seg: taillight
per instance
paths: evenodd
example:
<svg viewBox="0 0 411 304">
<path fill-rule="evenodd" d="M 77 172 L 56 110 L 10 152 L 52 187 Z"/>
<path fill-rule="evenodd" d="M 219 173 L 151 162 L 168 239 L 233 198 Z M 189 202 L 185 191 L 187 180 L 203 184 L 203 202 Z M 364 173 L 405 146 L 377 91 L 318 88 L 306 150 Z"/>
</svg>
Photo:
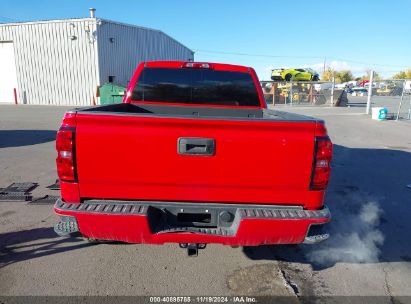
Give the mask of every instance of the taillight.
<svg viewBox="0 0 411 304">
<path fill-rule="evenodd" d="M 204 69 L 212 69 L 212 65 L 208 63 L 194 62 L 185 62 L 182 66 L 182 68 L 187 68 Z"/>
<path fill-rule="evenodd" d="M 58 132 L 56 138 L 56 149 L 58 154 L 56 160 L 58 176 L 61 181 L 72 182 L 76 180 L 75 165 L 75 113 L 67 113 L 64 118 L 61 127 Z"/>
<path fill-rule="evenodd" d="M 311 182 L 311 190 L 322 190 L 326 188 L 328 184 L 330 176 L 331 169 L 332 151 L 332 143 L 328 136 L 322 137 L 316 137 L 315 143 L 314 154 L 313 168 Z"/>
</svg>

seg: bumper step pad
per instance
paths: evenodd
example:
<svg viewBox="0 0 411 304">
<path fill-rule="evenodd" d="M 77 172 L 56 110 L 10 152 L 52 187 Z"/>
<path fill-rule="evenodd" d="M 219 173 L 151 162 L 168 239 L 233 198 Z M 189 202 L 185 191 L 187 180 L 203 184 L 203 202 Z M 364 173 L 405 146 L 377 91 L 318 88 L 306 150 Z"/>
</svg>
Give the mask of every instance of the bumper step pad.
<svg viewBox="0 0 411 304">
<path fill-rule="evenodd" d="M 236 204 L 222 204 L 212 203 L 208 204 L 198 203 L 175 203 L 153 202 L 102 200 L 92 200 L 79 204 L 66 203 L 58 199 L 54 208 L 60 211 L 70 212 L 73 217 L 77 213 L 123 215 L 146 216 L 149 220 L 151 231 L 156 234 L 162 234 L 183 232 L 198 233 L 209 235 L 224 236 L 235 236 L 240 223 L 244 219 L 283 220 L 310 220 L 330 218 L 330 213 L 327 206 L 320 210 L 305 210 L 301 207 L 275 205 L 271 206 L 263 205 L 258 205 L 254 208 L 244 208 L 244 205 Z M 234 215 L 234 219 L 230 225 L 213 227 L 209 227 L 170 225 L 166 222 L 154 223 L 150 220 L 150 213 L 152 209 L 161 210 L 171 208 L 172 205 L 174 209 L 177 206 L 184 206 L 184 208 L 204 208 L 207 206 L 208 211 L 219 213 L 223 210 L 228 210 Z"/>
<path fill-rule="evenodd" d="M 82 204 L 75 203 L 73 204 L 69 203 L 65 203 L 60 200 L 58 200 L 55 205 L 56 208 L 63 211 L 78 212 L 94 213 L 105 214 L 113 214 L 136 215 L 147 215 L 147 206 L 136 205 L 134 204 L 126 204 L 96 203 L 91 204 L 87 203 L 80 203 Z"/>
<path fill-rule="evenodd" d="M 75 217 L 67 216 L 61 216 L 59 222 L 54 226 L 54 230 L 58 235 L 63 236 L 73 236 L 79 233 L 78 225 Z"/>
<path fill-rule="evenodd" d="M 146 202 L 143 204 L 138 204 L 142 202 L 133 202 L 105 201 L 98 201 L 94 200 L 89 203 L 85 202 L 80 204 L 74 203 L 66 203 L 60 200 L 58 200 L 55 205 L 56 208 L 63 211 L 80 212 L 92 213 L 111 214 L 138 215 L 147 215 L 147 212 L 149 205 L 157 207 L 161 207 L 161 202 Z M 237 205 L 230 205 L 230 207 L 238 207 L 238 210 L 242 218 L 262 218 L 285 219 L 310 219 L 331 217 L 330 216 L 329 208 L 325 207 L 319 210 L 306 210 L 296 207 L 274 206 L 270 206 L 258 208 L 242 208 Z M 214 204 L 218 209 L 225 205 Z M 200 206 L 200 204 L 191 204 L 191 206 Z M 187 207 L 189 203 L 182 203 Z"/>
</svg>

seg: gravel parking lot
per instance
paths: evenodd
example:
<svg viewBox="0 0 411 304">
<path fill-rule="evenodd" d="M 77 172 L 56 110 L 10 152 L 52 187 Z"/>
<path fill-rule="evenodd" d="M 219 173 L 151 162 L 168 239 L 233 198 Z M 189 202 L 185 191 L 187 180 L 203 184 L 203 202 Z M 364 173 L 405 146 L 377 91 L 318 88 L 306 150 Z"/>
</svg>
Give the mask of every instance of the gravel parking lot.
<svg viewBox="0 0 411 304">
<path fill-rule="evenodd" d="M 353 296 L 357 295 L 384 296 L 381 300 L 388 303 L 395 301 L 411 302 L 411 298 L 399 298 L 403 296 L 411 296 L 411 189 L 406 187 L 411 181 L 411 123 L 407 121 L 375 121 L 363 114 L 364 108 L 358 105 L 348 108 L 294 107 L 278 108 L 325 119 L 330 136 L 335 144 L 332 179 L 326 199 L 333 215 L 333 221 L 330 225 L 331 238 L 321 245 L 281 246 L 268 246 L 253 248 L 238 248 L 210 245 L 195 258 L 190 258 L 175 244 L 161 246 L 147 245 L 105 244 L 92 245 L 80 239 L 59 238 L 52 229 L 57 217 L 53 214 L 51 205 L 33 205 L 23 202 L 0 201 L 0 295 L 240 295 L 285 295 L 295 297 L 321 295 Z M 33 196 L 58 195 L 55 191 L 45 188 L 56 180 L 54 138 L 61 119 L 67 107 L 1 105 L 0 113 L 0 187 L 5 187 L 13 182 L 37 182 L 40 186 L 33 191 Z M 281 161 L 273 158 L 265 161 Z"/>
</svg>

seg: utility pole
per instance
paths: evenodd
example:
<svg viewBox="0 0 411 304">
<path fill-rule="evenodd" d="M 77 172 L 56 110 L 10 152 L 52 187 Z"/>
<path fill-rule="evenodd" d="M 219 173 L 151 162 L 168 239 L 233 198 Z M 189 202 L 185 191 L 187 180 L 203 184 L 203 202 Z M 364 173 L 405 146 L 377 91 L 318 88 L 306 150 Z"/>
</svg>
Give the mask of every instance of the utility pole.
<svg viewBox="0 0 411 304">
<path fill-rule="evenodd" d="M 372 88 L 374 72 L 372 69 L 370 72 L 369 87 L 368 92 L 367 105 L 366 110 L 366 114 L 370 114 L 371 99 L 372 93 Z"/>
<path fill-rule="evenodd" d="M 334 106 L 334 92 L 335 82 L 335 78 L 333 75 L 332 80 L 331 95 L 331 102 L 330 106 Z"/>
<path fill-rule="evenodd" d="M 401 109 L 403 101 L 405 88 L 405 80 L 404 82 L 402 92 L 399 105 L 398 108 L 396 120 L 397 121 L 399 120 L 400 116 Z"/>
</svg>

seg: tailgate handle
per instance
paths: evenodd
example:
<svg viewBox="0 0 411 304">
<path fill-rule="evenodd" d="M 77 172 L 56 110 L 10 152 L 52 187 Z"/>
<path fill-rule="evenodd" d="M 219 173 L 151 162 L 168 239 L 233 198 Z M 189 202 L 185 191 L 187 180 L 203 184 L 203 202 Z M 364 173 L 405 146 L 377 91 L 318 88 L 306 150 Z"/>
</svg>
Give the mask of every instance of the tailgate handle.
<svg viewBox="0 0 411 304">
<path fill-rule="evenodd" d="M 211 156 L 215 154 L 215 141 L 214 139 L 206 138 L 179 138 L 178 141 L 178 154 L 187 155 L 202 155 Z"/>
</svg>

